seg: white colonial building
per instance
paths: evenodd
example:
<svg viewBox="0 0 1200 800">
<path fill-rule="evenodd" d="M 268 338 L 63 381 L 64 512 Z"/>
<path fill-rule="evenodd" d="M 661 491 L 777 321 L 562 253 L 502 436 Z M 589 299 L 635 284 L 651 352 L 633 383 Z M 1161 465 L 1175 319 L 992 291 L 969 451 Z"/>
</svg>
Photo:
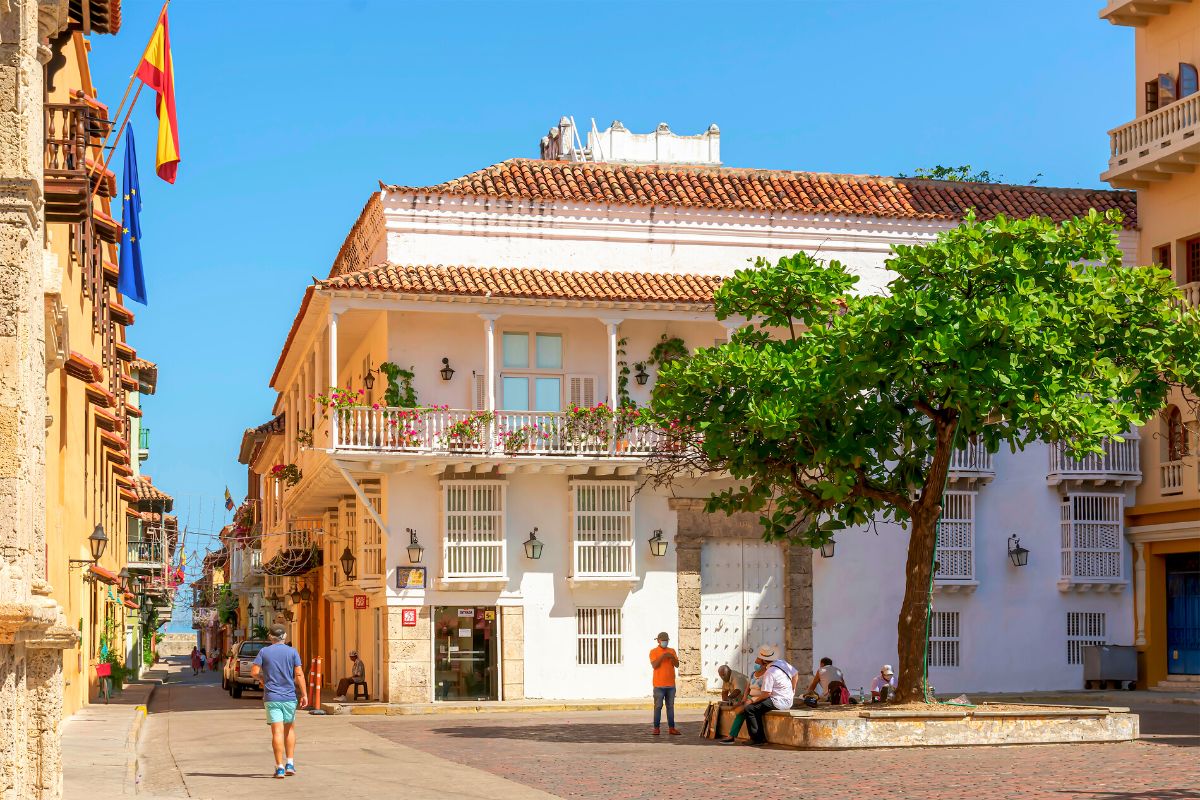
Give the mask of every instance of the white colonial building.
<svg viewBox="0 0 1200 800">
<path fill-rule="evenodd" d="M 542 141 L 543 159 L 513 159 L 431 187 L 384 186 L 368 200 L 325 280 L 308 287 L 270 383 L 279 392 L 275 421 L 249 432 L 241 454 L 259 480 L 266 597 L 310 589 L 290 614 L 302 649 L 327 659 L 326 682 L 347 672 L 346 651 L 357 648 L 370 666 L 371 696 L 395 702 L 477 699 L 634 697 L 649 694 L 648 652 L 658 631 L 667 629 L 680 650 L 683 692 L 699 692 L 723 662 L 745 669 L 760 643 L 779 643 L 803 670 L 824 654 L 842 665 L 855 689 L 895 656 L 896 617 L 903 584 L 905 532 L 888 528 L 840 535 L 831 559 L 801 548 L 762 543 L 755 518 L 706 515 L 701 501 L 717 484 L 680 485 L 668 494 L 644 485 L 646 457 L 660 437 L 632 419 L 607 420 L 605 411 L 568 412 L 628 398 L 644 406 L 656 376 L 655 346 L 701 348 L 725 341 L 732 329 L 714 320 L 710 300 L 721 279 L 753 259 L 807 251 L 851 265 L 866 292 L 882 290 L 889 246 L 930 240 L 974 207 L 982 217 L 1039 213 L 1062 219 L 1095 208 L 1121 208 L 1131 218 L 1121 244 L 1131 254 L 1136 246 L 1132 194 L 720 167 L 717 127 L 698 137 L 676 137 L 663 124 L 654 134 L 633 135 L 616 123 L 581 146 L 568 119 Z M 1133 641 L 1122 509 L 1139 477 L 1136 443 L 1113 443 L 1104 457 L 1077 464 L 1046 446 L 992 456 L 967 448 L 958 459 L 944 528 L 935 609 L 932 681 L 941 691 L 1072 688 L 1081 685 L 1080 643 Z M 313 403 L 332 386 L 350 390 L 352 400 L 332 409 Z M 1014 533 L 1029 552 L 1028 566 L 1013 567 L 1007 551 Z M 300 468 L 294 486 L 269 474 L 276 464 Z M 391 372 L 402 399 L 385 399 Z"/>
</svg>

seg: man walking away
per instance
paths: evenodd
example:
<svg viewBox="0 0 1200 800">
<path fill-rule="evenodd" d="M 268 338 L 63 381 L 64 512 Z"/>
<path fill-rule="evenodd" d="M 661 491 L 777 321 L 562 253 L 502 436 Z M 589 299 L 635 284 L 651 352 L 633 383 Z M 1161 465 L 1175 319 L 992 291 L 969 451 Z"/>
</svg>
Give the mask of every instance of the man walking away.
<svg viewBox="0 0 1200 800">
<path fill-rule="evenodd" d="M 357 684 L 361 684 L 365 682 L 365 665 L 358 655 L 357 651 L 351 650 L 348 655 L 352 663 L 352 673 L 350 677 L 341 679 L 338 685 L 335 700 L 339 702 L 346 701 L 348 689 L 353 685 Z"/>
<path fill-rule="evenodd" d="M 275 777 L 280 779 L 296 774 L 294 763 L 295 737 L 294 721 L 298 703 L 300 707 L 308 705 L 307 687 L 300 657 L 296 650 L 285 643 L 286 632 L 283 626 L 277 625 L 269 628 L 268 637 L 270 644 L 258 652 L 250 673 L 263 687 L 267 721 L 271 728 L 272 746 L 276 764 Z"/>
<path fill-rule="evenodd" d="M 667 632 L 660 632 L 657 638 L 657 646 L 652 649 L 649 656 L 653 674 L 654 715 L 652 735 L 660 735 L 660 729 L 662 706 L 666 703 L 669 735 L 680 735 L 680 731 L 676 729 L 674 717 L 674 702 L 676 691 L 675 671 L 679 663 L 676 651 L 669 647 L 669 636 Z"/>
<path fill-rule="evenodd" d="M 749 736 L 753 745 L 761 745 L 767 743 L 764 714 L 772 710 L 786 710 L 791 708 L 794 698 L 794 691 L 791 679 L 784 670 L 774 663 L 778 658 L 778 650 L 773 646 L 768 645 L 760 648 L 755 663 L 766 667 L 760 688 L 750 690 L 749 697 L 750 703 L 744 710 Z"/>
</svg>

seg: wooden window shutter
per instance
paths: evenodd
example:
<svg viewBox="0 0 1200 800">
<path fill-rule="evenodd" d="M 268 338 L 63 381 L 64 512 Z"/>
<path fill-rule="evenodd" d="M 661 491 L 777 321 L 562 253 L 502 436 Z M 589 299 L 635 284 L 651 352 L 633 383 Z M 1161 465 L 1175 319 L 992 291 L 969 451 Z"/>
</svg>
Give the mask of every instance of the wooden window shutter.
<svg viewBox="0 0 1200 800">
<path fill-rule="evenodd" d="M 486 410 L 487 390 L 486 375 L 478 371 L 473 371 L 470 386 L 471 397 L 470 398 L 470 408 L 473 410 Z"/>
<path fill-rule="evenodd" d="M 1187 241 L 1185 246 L 1186 252 L 1186 260 L 1187 282 L 1192 283 L 1200 281 L 1200 238 L 1195 238 Z"/>
<path fill-rule="evenodd" d="M 1157 78 L 1156 79 L 1145 82 L 1145 113 L 1150 113 L 1157 110 L 1159 106 L 1159 95 L 1158 90 L 1159 86 Z"/>
<path fill-rule="evenodd" d="M 567 379 L 568 383 L 568 403 L 582 407 L 590 407 L 595 405 L 595 389 L 596 377 L 589 375 L 569 375 Z"/>
</svg>

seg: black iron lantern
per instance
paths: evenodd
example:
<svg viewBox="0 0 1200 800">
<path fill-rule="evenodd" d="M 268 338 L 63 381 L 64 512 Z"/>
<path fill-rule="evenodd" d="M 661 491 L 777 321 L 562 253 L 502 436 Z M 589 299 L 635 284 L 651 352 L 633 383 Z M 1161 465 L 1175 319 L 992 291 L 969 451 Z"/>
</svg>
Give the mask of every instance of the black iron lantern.
<svg viewBox="0 0 1200 800">
<path fill-rule="evenodd" d="M 309 586 L 305 585 L 300 591 L 301 601 L 304 602 L 309 602 L 312 598 L 313 594 Z"/>
<path fill-rule="evenodd" d="M 339 559 L 345 577 L 348 581 L 354 579 L 356 559 L 350 548 L 347 545 Z"/>
<path fill-rule="evenodd" d="M 97 524 L 92 534 L 88 537 L 88 541 L 92 557 L 93 562 L 97 562 L 103 555 L 108 542 L 108 538 L 102 525 Z"/>
<path fill-rule="evenodd" d="M 526 557 L 535 560 L 540 558 L 542 554 L 544 543 L 537 539 L 536 534 L 539 528 L 535 527 L 529 536 L 529 539 L 524 542 L 524 548 Z"/>
<path fill-rule="evenodd" d="M 635 365 L 637 369 L 634 377 L 638 385 L 644 385 L 648 382 L 649 375 L 646 371 L 644 363 L 639 363 Z"/>
<path fill-rule="evenodd" d="M 449 365 L 448 357 L 443 357 L 442 362 L 443 366 L 439 371 L 442 380 L 446 381 L 450 381 L 456 371 Z"/>
<path fill-rule="evenodd" d="M 302 596 L 294 579 L 293 580 L 293 587 L 289 596 L 293 605 L 298 605 L 302 600 Z"/>
<path fill-rule="evenodd" d="M 832 558 L 835 553 L 836 542 L 831 538 L 820 545 L 820 555 L 824 558 Z"/>
<path fill-rule="evenodd" d="M 653 556 L 660 557 L 664 556 L 667 552 L 668 542 L 664 539 L 662 530 L 656 529 L 649 540 L 650 550 Z"/>
<path fill-rule="evenodd" d="M 248 618 L 253 619 L 255 613 L 255 609 L 253 603 L 248 601 L 247 604 L 247 614 Z"/>
<path fill-rule="evenodd" d="M 128 591 L 132 576 L 127 567 L 122 567 L 118 574 L 123 590 Z"/>
<path fill-rule="evenodd" d="M 277 612 L 281 610 L 283 605 L 283 598 L 277 591 L 268 598 L 273 610 Z"/>
<path fill-rule="evenodd" d="M 1026 548 L 1022 548 L 1019 539 L 1015 534 L 1010 537 L 1009 542 L 1008 553 L 1013 565 L 1019 567 L 1027 565 L 1029 552 Z"/>
<path fill-rule="evenodd" d="M 363 379 L 364 386 L 368 391 L 372 390 L 375 383 L 375 378 L 372 370 L 368 370 Z"/>
<path fill-rule="evenodd" d="M 407 548 L 407 553 L 411 564 L 417 564 L 421 561 L 424 549 L 419 543 L 415 529 L 410 528 L 406 529 L 410 536 L 410 543 Z"/>
</svg>

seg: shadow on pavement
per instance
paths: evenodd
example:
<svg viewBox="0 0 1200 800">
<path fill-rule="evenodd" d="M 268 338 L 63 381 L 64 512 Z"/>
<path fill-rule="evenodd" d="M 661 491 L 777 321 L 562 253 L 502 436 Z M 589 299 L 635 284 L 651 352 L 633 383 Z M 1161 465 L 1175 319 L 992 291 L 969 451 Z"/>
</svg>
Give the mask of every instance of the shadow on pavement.
<svg viewBox="0 0 1200 800">
<path fill-rule="evenodd" d="M 186 772 L 184 776 L 191 777 L 233 778 L 277 780 L 273 775 L 258 773 L 223 773 L 201 772 Z"/>
<path fill-rule="evenodd" d="M 562 723 L 550 725 L 523 725 L 503 726 L 473 725 L 432 728 L 429 733 L 469 739 L 504 739 L 553 743 L 592 744 L 668 743 L 674 745 L 714 745 L 716 741 L 699 738 L 693 730 L 678 736 L 667 735 L 665 726 L 659 736 L 651 735 L 649 726 L 645 724 L 633 724 Z"/>
</svg>

